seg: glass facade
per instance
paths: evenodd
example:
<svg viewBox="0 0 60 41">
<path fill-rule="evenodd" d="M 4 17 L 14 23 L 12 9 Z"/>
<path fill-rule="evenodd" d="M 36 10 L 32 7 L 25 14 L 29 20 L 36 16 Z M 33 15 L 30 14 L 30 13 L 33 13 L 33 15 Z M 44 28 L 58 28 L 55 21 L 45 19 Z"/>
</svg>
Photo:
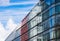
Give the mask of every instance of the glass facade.
<svg viewBox="0 0 60 41">
<path fill-rule="evenodd" d="M 15 35 L 14 39 L 11 40 L 13 41 L 20 41 L 20 29 L 18 29 L 15 31 Z M 13 33 L 14 33 L 14 32 L 13 31 Z"/>
<path fill-rule="evenodd" d="M 12 41 L 20 41 L 20 37 L 17 38 Z"/>
<path fill-rule="evenodd" d="M 27 23 L 22 26 L 25 26 L 26 24 L 28 25 L 28 30 L 24 34 L 22 34 L 22 37 L 25 34 L 28 33 L 28 39 L 24 39 L 23 41 L 60 41 L 60 4 L 58 4 L 60 2 L 60 0 L 39 0 L 44 3 L 39 4 L 39 7 L 42 7 L 38 9 L 36 8 L 32 10 L 30 13 L 28 14 L 27 18 L 28 17 Z M 40 10 L 40 12 L 36 13 L 37 10 L 39 11 Z M 37 5 L 36 6 L 37 6 Z M 37 10 L 36 9 L 37 9 Z M 20 36 L 21 36 L 21 35 Z M 24 38 L 25 38 L 25 37 Z"/>
<path fill-rule="evenodd" d="M 41 4 L 42 8 L 41 10 L 43 11 L 39 13 L 31 20 L 32 22 L 30 22 L 32 25 L 29 25 L 33 27 L 28 32 L 32 33 L 30 38 L 30 36 L 28 40 L 25 41 L 60 41 L 60 35 L 59 34 L 60 34 L 60 32 L 59 31 L 60 31 L 60 26 L 59 26 L 60 25 L 60 19 L 59 18 L 60 17 L 60 14 L 59 13 L 60 13 L 60 8 L 59 8 L 59 5 L 53 6 L 51 5 L 58 4 L 55 2 L 56 0 L 44 0 L 44 3 Z M 44 12 L 43 14 L 42 12 Z M 34 26 L 32 26 L 33 24 Z M 35 28 L 37 28 L 35 29 Z M 52 6 L 52 7 L 51 6 Z M 48 10 L 47 10 L 48 9 Z M 45 10 L 46 10 L 46 11 Z M 37 17 L 37 18 L 36 17 Z M 34 24 L 35 24 L 35 25 Z M 59 29 L 59 30 L 58 29 Z M 35 31 L 35 32 L 34 32 Z M 34 32 L 34 33 L 33 32 Z M 30 34 L 29 35 L 30 35 Z"/>
</svg>

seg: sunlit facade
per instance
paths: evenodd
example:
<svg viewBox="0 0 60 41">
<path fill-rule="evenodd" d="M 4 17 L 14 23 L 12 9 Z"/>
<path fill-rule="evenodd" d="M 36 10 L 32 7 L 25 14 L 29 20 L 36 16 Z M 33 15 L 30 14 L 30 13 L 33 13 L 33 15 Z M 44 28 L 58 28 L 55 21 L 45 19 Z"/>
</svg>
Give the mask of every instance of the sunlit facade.
<svg viewBox="0 0 60 41">
<path fill-rule="evenodd" d="M 30 11 L 27 17 L 28 17 L 27 20 L 28 18 L 27 22 L 28 21 L 26 24 L 28 25 L 28 31 L 27 31 L 23 34 L 28 33 L 28 37 L 29 35 L 28 39 L 24 40 L 25 41 L 60 41 L 60 13 L 59 15 L 60 11 L 60 0 L 40 0 L 40 1 L 31 11 L 31 13 Z M 24 23 L 23 27 L 25 25 Z"/>
</svg>

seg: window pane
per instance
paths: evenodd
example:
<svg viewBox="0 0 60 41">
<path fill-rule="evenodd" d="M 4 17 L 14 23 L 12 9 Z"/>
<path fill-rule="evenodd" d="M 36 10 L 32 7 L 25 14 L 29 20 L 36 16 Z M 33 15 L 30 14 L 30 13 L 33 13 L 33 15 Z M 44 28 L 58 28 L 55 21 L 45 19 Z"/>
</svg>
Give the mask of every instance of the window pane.
<svg viewBox="0 0 60 41">
<path fill-rule="evenodd" d="M 49 21 L 50 27 L 54 26 L 55 24 L 55 17 L 54 16 L 50 18 Z"/>
<path fill-rule="evenodd" d="M 12 41 L 20 41 L 20 37 L 19 37 L 14 40 Z"/>
<path fill-rule="evenodd" d="M 49 16 L 49 11 L 48 11 L 43 14 L 42 15 L 42 20 L 44 20 L 48 18 Z"/>
<path fill-rule="evenodd" d="M 43 27 L 39 25 L 37 28 L 38 33 L 40 33 L 44 30 L 42 29 Z"/>
<path fill-rule="evenodd" d="M 54 30 L 51 30 L 50 35 L 50 39 L 52 39 L 56 38 L 56 34 Z"/>
<path fill-rule="evenodd" d="M 34 27 L 34 28 L 30 30 L 30 37 L 35 36 L 37 33 L 37 27 Z"/>
<path fill-rule="evenodd" d="M 50 5 L 50 0 L 45 0 L 46 4 Z"/>
<path fill-rule="evenodd" d="M 38 23 L 42 22 L 42 14 L 39 14 L 37 17 L 37 21 Z"/>
<path fill-rule="evenodd" d="M 60 36 L 60 30 L 57 30 L 57 34 L 56 32 L 57 36 L 58 39 Z"/>
<path fill-rule="evenodd" d="M 50 9 L 49 12 L 49 16 L 53 15 L 54 13 L 55 15 L 55 7 L 54 7 Z"/>
<path fill-rule="evenodd" d="M 51 4 L 55 3 L 55 0 L 50 0 Z"/>
<path fill-rule="evenodd" d="M 37 25 L 37 16 L 32 20 L 31 21 L 31 28 L 36 25 Z"/>
<path fill-rule="evenodd" d="M 38 35 L 37 40 L 38 41 L 43 41 L 43 36 L 42 35 Z"/>
<path fill-rule="evenodd" d="M 37 41 L 37 36 L 34 37 L 28 41 Z"/>
<path fill-rule="evenodd" d="M 43 35 L 43 41 L 48 41 L 50 38 L 50 33 L 45 33 L 47 34 Z"/>
<path fill-rule="evenodd" d="M 60 13 L 60 5 L 59 5 L 55 7 L 56 9 L 56 13 Z"/>
<path fill-rule="evenodd" d="M 46 4 L 50 5 L 56 2 L 54 1 L 56 0 L 45 0 Z"/>
<path fill-rule="evenodd" d="M 47 20 L 42 24 L 43 26 L 43 30 L 47 30 L 50 26 L 49 24 L 49 20 Z"/>
<path fill-rule="evenodd" d="M 44 2 L 42 5 L 41 3 L 42 9 L 43 12 L 45 10 L 50 6 Z"/>
<path fill-rule="evenodd" d="M 60 15 L 56 15 L 56 25 L 60 25 Z"/>
</svg>

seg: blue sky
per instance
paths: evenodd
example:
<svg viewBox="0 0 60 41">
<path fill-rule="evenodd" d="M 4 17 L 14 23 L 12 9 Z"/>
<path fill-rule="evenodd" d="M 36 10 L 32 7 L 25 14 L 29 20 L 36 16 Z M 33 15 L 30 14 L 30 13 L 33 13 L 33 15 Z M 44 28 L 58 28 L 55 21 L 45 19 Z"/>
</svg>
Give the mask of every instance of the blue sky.
<svg viewBox="0 0 60 41">
<path fill-rule="evenodd" d="M 20 22 L 24 17 L 24 15 L 25 17 L 28 13 L 34 6 L 37 2 L 36 0 L 8 0 L 10 1 L 5 0 L 7 1 L 5 3 L 8 3 L 6 4 L 4 4 L 4 1 L 3 0 L 1 4 L 2 4 L 0 7 L 0 20 L 2 23 L 2 25 L 3 23 L 5 27 L 6 25 L 6 24 L 9 18 L 13 18 L 11 19 L 16 23 L 20 23 Z M 33 1 L 34 1 L 34 2 L 33 3 Z M 13 5 L 12 6 L 12 4 L 13 4 Z"/>
</svg>

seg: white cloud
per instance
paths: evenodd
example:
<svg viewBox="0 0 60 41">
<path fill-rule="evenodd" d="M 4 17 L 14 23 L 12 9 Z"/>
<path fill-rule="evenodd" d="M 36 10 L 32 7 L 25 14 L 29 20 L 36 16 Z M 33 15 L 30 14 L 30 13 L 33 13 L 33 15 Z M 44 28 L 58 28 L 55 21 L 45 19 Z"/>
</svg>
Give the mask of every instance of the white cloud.
<svg viewBox="0 0 60 41">
<path fill-rule="evenodd" d="M 24 8 L 25 9 L 20 9 L 14 10 L 10 9 L 12 10 L 5 10 L 5 13 L 10 15 L 19 15 L 23 14 L 21 15 L 26 14 L 31 10 L 27 10 Z M 27 7 L 27 9 L 28 9 L 28 8 Z M 30 9 L 31 9 L 31 8 L 30 7 Z M 11 13 L 12 14 L 10 14 L 10 13 Z"/>
<path fill-rule="evenodd" d="M 1 12 L 1 14 L 0 14 L 0 21 L 8 21 L 11 16 L 14 21 L 16 20 L 16 17 L 18 20 L 17 20 L 18 22 L 22 20 L 22 18 L 24 18 L 24 16 L 26 16 L 28 14 L 29 11 L 19 11 L 19 10 L 14 11 L 14 10 L 7 10 L 5 12 Z M 23 17 L 21 18 L 21 17 Z"/>
<path fill-rule="evenodd" d="M 13 18 L 9 18 L 9 20 L 8 20 L 6 28 L 10 28 L 8 29 L 11 30 L 15 29 L 17 25 L 16 25 L 12 19 Z"/>
<path fill-rule="evenodd" d="M 20 24 L 21 20 L 29 13 L 28 9 L 27 12 L 25 8 L 24 9 L 20 9 L 14 10 L 10 9 L 12 10 L 6 10 L 2 12 L 0 12 L 0 21 L 4 22 L 2 21 L 8 21 L 11 16 L 15 23 L 18 23 L 19 22 Z M 16 19 L 17 19 L 17 20 L 16 21 Z"/>
<path fill-rule="evenodd" d="M 0 41 L 4 41 L 8 32 L 6 31 L 8 30 L 5 30 L 2 23 L 0 21 Z"/>
<path fill-rule="evenodd" d="M 9 0 L 0 0 L 0 6 L 4 6 L 9 5 Z"/>
<path fill-rule="evenodd" d="M 12 31 L 16 28 L 17 24 L 15 24 L 11 18 L 8 20 L 6 27 L 5 26 L 5 30 L 2 23 L 0 21 L 0 41 L 4 41 Z"/>
<path fill-rule="evenodd" d="M 0 6 L 4 6 L 15 5 L 24 5 L 31 4 L 35 4 L 39 1 L 37 0 L 38 1 L 34 0 L 22 2 L 10 3 L 10 0 L 0 0 Z"/>
<path fill-rule="evenodd" d="M 12 19 L 13 18 L 10 18 L 7 23 L 6 28 L 6 30 L 8 31 L 8 35 L 7 33 L 5 40 L 13 30 L 16 29 L 19 24 L 15 24 Z"/>
<path fill-rule="evenodd" d="M 19 10 L 5 10 L 4 12 L 0 12 L 0 21 L 5 20 L 6 21 L 11 17 L 15 18 L 13 17 L 17 16 L 25 15 L 30 11 L 25 11 L 21 10 L 23 11 Z"/>
</svg>

